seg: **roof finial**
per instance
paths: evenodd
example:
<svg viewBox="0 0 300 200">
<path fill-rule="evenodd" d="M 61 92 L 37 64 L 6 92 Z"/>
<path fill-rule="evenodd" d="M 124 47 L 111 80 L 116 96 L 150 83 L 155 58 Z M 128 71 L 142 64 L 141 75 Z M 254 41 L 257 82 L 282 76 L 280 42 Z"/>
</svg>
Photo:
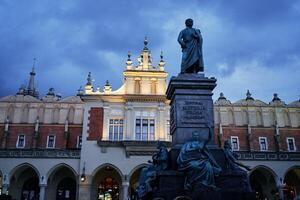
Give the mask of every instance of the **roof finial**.
<svg viewBox="0 0 300 200">
<path fill-rule="evenodd" d="M 249 90 L 247 90 L 246 96 L 246 100 L 254 100 L 252 96 L 251 98 L 251 94 Z"/>
<path fill-rule="evenodd" d="M 148 40 L 147 36 L 145 36 L 144 43 L 144 49 L 143 50 L 147 51 L 148 50 L 147 43 L 148 45 Z"/>
<path fill-rule="evenodd" d="M 128 51 L 128 56 L 127 54 L 128 58 L 126 62 L 127 68 L 127 69 L 131 69 L 132 67 L 133 61 L 132 63 L 131 57 L 131 53 L 132 52 Z"/>
<path fill-rule="evenodd" d="M 161 58 L 159 63 L 159 67 L 160 71 L 164 71 L 165 61 L 163 59 L 163 51 L 161 51 L 160 58 Z"/>
<path fill-rule="evenodd" d="M 223 92 L 221 92 L 219 97 L 218 100 L 224 99 L 225 101 L 226 99 L 226 97 L 225 97 Z"/>
<path fill-rule="evenodd" d="M 273 96 L 272 102 L 277 101 L 281 101 L 281 99 L 279 98 L 277 93 L 274 93 Z"/>
</svg>

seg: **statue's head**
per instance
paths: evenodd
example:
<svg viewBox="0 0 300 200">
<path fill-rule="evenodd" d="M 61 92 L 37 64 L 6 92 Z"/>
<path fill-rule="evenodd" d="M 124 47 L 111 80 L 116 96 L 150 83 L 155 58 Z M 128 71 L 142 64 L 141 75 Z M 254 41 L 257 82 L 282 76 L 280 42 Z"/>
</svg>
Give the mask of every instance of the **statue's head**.
<svg viewBox="0 0 300 200">
<path fill-rule="evenodd" d="M 187 27 L 192 27 L 193 25 L 193 20 L 191 18 L 187 18 L 189 19 L 186 19 L 185 24 Z"/>
</svg>

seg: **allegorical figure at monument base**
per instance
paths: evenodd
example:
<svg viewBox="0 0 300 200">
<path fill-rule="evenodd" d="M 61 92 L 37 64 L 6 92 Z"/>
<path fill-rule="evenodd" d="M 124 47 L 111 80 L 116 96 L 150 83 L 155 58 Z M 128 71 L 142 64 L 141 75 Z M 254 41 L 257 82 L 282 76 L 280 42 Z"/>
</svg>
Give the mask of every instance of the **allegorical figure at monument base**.
<svg viewBox="0 0 300 200">
<path fill-rule="evenodd" d="M 178 37 L 178 41 L 181 46 L 182 50 L 182 52 L 181 73 L 194 73 L 203 72 L 204 70 L 204 65 L 202 52 L 202 48 L 203 38 L 202 38 L 200 30 L 198 29 L 193 28 L 193 20 L 188 18 L 185 22 L 186 26 L 186 28 L 180 32 L 179 36 Z"/>
</svg>

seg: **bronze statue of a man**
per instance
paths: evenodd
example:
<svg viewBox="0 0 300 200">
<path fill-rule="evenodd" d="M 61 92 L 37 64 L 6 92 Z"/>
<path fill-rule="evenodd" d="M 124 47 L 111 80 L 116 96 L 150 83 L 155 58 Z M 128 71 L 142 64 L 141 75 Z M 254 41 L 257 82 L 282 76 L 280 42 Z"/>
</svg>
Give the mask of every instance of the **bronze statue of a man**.
<svg viewBox="0 0 300 200">
<path fill-rule="evenodd" d="M 188 18 L 185 22 L 186 26 L 186 28 L 180 32 L 179 36 L 178 37 L 178 42 L 180 43 L 182 50 L 182 58 L 181 69 L 181 73 L 194 73 L 203 72 L 204 70 L 204 65 L 203 61 L 202 48 L 203 38 L 202 38 L 200 30 L 198 29 L 193 28 L 193 20 Z"/>
</svg>

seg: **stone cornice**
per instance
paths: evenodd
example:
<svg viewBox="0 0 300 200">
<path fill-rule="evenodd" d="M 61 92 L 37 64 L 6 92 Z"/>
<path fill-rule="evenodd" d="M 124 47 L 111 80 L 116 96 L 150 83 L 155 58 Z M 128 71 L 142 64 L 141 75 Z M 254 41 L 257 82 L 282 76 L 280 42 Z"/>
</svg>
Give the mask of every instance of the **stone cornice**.
<svg viewBox="0 0 300 200">
<path fill-rule="evenodd" d="M 139 94 L 141 95 L 131 94 L 133 95 L 128 94 L 124 96 L 125 101 L 128 102 L 134 102 L 132 101 L 139 102 L 165 102 L 167 101 L 166 96 L 167 95 L 147 95 Z"/>
<path fill-rule="evenodd" d="M 97 142 L 99 147 L 101 148 L 101 152 L 106 152 L 106 148 L 109 147 L 119 147 L 124 148 L 127 157 L 135 155 L 136 156 L 146 156 L 144 155 L 150 156 L 157 152 L 158 151 L 156 147 L 157 143 L 157 141 L 102 141 L 100 140 Z M 163 141 L 159 141 L 165 144 L 168 148 L 171 147 L 171 142 Z"/>
</svg>

